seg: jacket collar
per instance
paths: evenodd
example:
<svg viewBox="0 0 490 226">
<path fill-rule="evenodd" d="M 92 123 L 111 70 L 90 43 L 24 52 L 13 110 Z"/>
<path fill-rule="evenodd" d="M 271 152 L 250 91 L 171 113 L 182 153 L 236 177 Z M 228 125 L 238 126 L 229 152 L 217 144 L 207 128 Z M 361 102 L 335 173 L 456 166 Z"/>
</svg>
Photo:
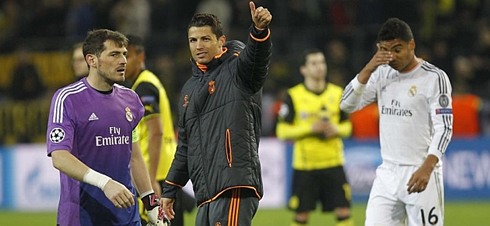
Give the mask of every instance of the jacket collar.
<svg viewBox="0 0 490 226">
<path fill-rule="evenodd" d="M 203 74 L 207 71 L 212 71 L 216 68 L 220 66 L 222 63 L 230 58 L 235 55 L 236 56 L 245 48 L 245 44 L 242 42 L 238 40 L 232 40 L 225 42 L 225 43 L 223 47 L 223 53 L 215 57 L 212 61 L 205 65 L 197 64 L 197 62 L 191 58 L 192 70 L 194 76 L 199 76 Z"/>
<path fill-rule="evenodd" d="M 193 74 L 196 76 L 200 74 L 202 74 L 208 71 L 212 71 L 220 65 L 231 56 L 234 54 L 230 54 L 227 47 L 223 47 L 223 52 L 219 55 L 215 56 L 213 60 L 206 64 L 201 64 L 192 59 L 191 60 L 193 70 Z"/>
</svg>

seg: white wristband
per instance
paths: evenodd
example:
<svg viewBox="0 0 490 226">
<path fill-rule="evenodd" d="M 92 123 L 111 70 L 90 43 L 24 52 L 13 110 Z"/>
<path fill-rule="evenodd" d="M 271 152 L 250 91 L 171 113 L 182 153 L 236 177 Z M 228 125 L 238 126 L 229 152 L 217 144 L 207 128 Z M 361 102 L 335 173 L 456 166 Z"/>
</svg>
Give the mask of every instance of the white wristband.
<svg viewBox="0 0 490 226">
<path fill-rule="evenodd" d="M 150 191 L 144 192 L 140 195 L 140 198 L 142 198 L 150 194 L 154 193 L 154 191 L 152 190 L 148 190 Z"/>
<path fill-rule="evenodd" d="M 111 178 L 105 175 L 91 169 L 89 169 L 85 174 L 83 178 L 83 182 L 99 187 L 101 189 L 105 188 L 104 187 Z"/>
</svg>

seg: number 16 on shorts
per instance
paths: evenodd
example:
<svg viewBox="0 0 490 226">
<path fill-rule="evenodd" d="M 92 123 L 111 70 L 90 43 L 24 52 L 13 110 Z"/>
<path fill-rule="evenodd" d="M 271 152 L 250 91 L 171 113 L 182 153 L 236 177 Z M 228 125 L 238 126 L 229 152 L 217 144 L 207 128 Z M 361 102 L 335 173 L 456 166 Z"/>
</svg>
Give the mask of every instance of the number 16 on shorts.
<svg viewBox="0 0 490 226">
<path fill-rule="evenodd" d="M 422 225 L 424 226 L 429 225 L 435 225 L 438 223 L 439 219 L 439 215 L 438 217 L 436 213 L 438 211 L 434 211 L 436 207 L 432 207 L 428 213 L 425 212 L 424 209 L 421 209 L 420 212 L 422 221 Z"/>
</svg>

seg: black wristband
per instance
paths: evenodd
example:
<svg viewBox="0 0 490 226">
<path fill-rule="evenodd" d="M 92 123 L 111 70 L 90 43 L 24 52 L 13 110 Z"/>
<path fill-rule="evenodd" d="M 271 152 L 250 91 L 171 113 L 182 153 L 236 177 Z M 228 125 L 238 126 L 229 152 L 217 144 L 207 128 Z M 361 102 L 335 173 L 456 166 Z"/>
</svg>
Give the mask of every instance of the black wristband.
<svg viewBox="0 0 490 226">
<path fill-rule="evenodd" d="M 146 210 L 149 211 L 158 206 L 159 205 L 157 197 L 155 193 L 152 193 L 147 195 L 142 198 L 141 199 L 143 203 Z"/>
</svg>

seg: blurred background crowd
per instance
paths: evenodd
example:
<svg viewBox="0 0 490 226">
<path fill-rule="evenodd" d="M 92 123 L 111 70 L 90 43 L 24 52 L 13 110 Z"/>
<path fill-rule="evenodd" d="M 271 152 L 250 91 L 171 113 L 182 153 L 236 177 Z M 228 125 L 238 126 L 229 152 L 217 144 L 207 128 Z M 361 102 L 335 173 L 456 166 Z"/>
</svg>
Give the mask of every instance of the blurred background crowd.
<svg viewBox="0 0 490 226">
<path fill-rule="evenodd" d="M 175 115 L 176 105 L 182 85 L 191 76 L 187 40 L 187 25 L 192 15 L 197 12 L 206 12 L 215 14 L 220 18 L 228 40 L 238 39 L 246 42 L 251 21 L 248 0 L 41 0 L 0 0 L 0 145 L 20 143 L 44 142 L 51 95 L 59 88 L 75 81 L 72 66 L 72 46 L 83 40 L 88 30 L 96 28 L 108 28 L 127 34 L 136 34 L 146 39 L 147 67 L 158 75 L 166 88 Z M 375 51 L 375 43 L 379 26 L 389 17 L 397 17 L 407 22 L 412 27 L 416 43 L 416 55 L 443 69 L 452 81 L 455 115 L 455 136 L 472 137 L 490 134 L 490 0 L 257 0 L 253 0 L 256 4 L 269 8 L 273 16 L 271 27 L 274 49 L 268 79 L 264 88 L 263 113 L 263 136 L 274 136 L 275 115 L 286 89 L 302 81 L 302 77 L 298 71 L 298 57 L 305 48 L 315 47 L 324 50 L 327 57 L 328 71 L 327 80 L 344 87 L 371 58 Z M 367 120 L 377 120 L 375 116 L 359 117 L 364 124 Z M 354 136 L 362 137 L 354 127 Z"/>
</svg>

